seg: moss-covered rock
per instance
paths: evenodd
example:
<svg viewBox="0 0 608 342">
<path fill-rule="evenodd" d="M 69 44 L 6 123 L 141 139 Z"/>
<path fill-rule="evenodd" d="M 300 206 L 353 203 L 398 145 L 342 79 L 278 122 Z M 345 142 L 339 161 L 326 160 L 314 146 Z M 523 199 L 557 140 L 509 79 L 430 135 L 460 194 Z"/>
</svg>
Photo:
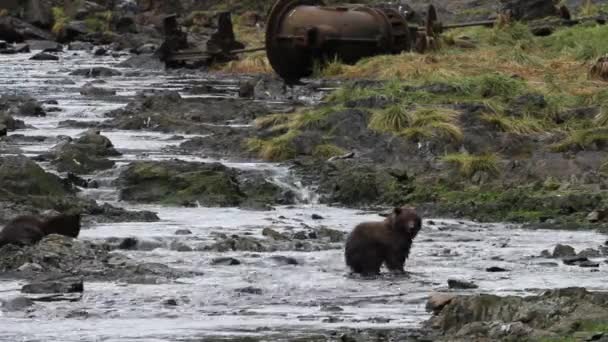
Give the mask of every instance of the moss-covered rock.
<svg viewBox="0 0 608 342">
<path fill-rule="evenodd" d="M 536 340 L 542 337 L 553 338 L 558 337 L 571 336 L 578 332 L 604 324 L 603 329 L 607 328 L 604 323 L 608 321 L 608 294 L 590 292 L 582 288 L 569 288 L 548 291 L 541 296 L 520 297 L 512 296 L 502 297 L 484 294 L 471 296 L 459 296 L 452 299 L 437 315 L 427 322 L 433 328 L 440 331 L 447 340 L 454 341 L 467 341 L 485 338 L 490 340 L 513 341 L 532 339 Z M 506 325 L 512 325 L 515 329 L 500 329 Z"/>
<path fill-rule="evenodd" d="M 196 205 L 228 207 L 232 206 L 261 207 L 276 204 L 287 204 L 292 203 L 291 196 L 278 186 L 268 181 L 260 174 L 253 171 L 241 171 L 227 167 L 219 163 L 197 163 L 175 160 L 159 162 L 136 162 L 129 165 L 120 175 L 118 183 L 121 188 L 120 195 L 122 200 L 147 203 L 156 202 L 166 204 L 191 206 Z"/>
<path fill-rule="evenodd" d="M 42 196 L 60 197 L 70 193 L 66 188 L 59 177 L 45 171 L 35 162 L 24 156 L 8 156 L 6 157 L 0 157 L 0 188 L 8 192 L 19 195 Z"/>
<path fill-rule="evenodd" d="M 121 154 L 114 149 L 110 140 L 95 130 L 90 130 L 76 140 L 71 142 L 64 142 L 57 146 L 51 163 L 61 172 L 72 172 L 78 174 L 88 174 L 98 170 L 105 170 L 114 166 L 114 162 L 106 157 L 117 156 Z"/>
</svg>

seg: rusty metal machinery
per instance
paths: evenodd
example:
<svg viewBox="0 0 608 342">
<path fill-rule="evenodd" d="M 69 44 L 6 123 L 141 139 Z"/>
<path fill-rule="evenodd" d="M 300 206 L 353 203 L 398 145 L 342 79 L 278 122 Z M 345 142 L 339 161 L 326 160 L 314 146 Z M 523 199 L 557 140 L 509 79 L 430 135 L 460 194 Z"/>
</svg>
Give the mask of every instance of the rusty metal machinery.
<svg viewBox="0 0 608 342">
<path fill-rule="evenodd" d="M 376 8 L 358 5 L 328 7 L 324 6 L 321 0 L 278 0 L 269 13 L 266 29 L 266 49 L 268 58 L 274 70 L 285 80 L 294 81 L 312 74 L 315 61 L 326 61 L 336 58 L 345 63 L 354 63 L 362 58 L 382 54 L 394 54 L 412 49 L 412 32 L 405 19 L 398 11 L 386 8 Z"/>
</svg>

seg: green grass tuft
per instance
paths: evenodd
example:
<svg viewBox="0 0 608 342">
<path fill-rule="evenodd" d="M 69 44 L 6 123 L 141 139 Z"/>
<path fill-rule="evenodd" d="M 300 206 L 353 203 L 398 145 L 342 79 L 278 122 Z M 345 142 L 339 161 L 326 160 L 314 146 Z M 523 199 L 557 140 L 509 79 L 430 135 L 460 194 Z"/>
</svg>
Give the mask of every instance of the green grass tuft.
<svg viewBox="0 0 608 342">
<path fill-rule="evenodd" d="M 480 155 L 472 155 L 465 153 L 456 153 L 447 155 L 442 158 L 443 161 L 452 164 L 456 166 L 461 174 L 466 177 L 470 177 L 479 172 L 486 172 L 491 175 L 496 175 L 500 173 L 499 166 L 499 159 L 497 155 L 491 153 L 487 153 Z"/>
<path fill-rule="evenodd" d="M 599 127 L 597 128 L 583 129 L 571 131 L 565 139 L 558 143 L 553 145 L 551 149 L 556 152 L 564 152 L 574 150 L 585 150 L 595 144 L 604 145 L 608 143 L 608 127 Z"/>
<path fill-rule="evenodd" d="M 298 135 L 298 131 L 289 131 L 289 132 L 277 137 L 267 140 L 263 140 L 255 138 L 246 141 L 246 146 L 250 152 L 256 152 L 260 158 L 270 161 L 283 161 L 295 157 L 296 152 L 292 144 L 293 139 Z"/>
<path fill-rule="evenodd" d="M 337 146 L 330 144 L 324 144 L 316 146 L 313 152 L 313 157 L 320 159 L 328 159 L 332 157 L 344 155 L 346 152 L 345 150 Z"/>
<path fill-rule="evenodd" d="M 53 21 L 52 31 L 55 35 L 60 36 L 64 33 L 66 25 L 70 20 L 69 16 L 67 16 L 62 7 L 53 7 L 52 9 Z"/>
</svg>

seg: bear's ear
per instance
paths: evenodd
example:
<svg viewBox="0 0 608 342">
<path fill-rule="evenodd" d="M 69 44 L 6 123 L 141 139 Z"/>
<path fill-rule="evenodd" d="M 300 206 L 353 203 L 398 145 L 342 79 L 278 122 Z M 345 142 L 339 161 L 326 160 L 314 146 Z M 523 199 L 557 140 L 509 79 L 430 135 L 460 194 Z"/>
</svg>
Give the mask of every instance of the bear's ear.
<svg viewBox="0 0 608 342">
<path fill-rule="evenodd" d="M 396 207 L 395 209 L 394 207 L 393 213 L 396 215 L 400 215 L 402 211 L 402 208 L 400 207 Z"/>
</svg>

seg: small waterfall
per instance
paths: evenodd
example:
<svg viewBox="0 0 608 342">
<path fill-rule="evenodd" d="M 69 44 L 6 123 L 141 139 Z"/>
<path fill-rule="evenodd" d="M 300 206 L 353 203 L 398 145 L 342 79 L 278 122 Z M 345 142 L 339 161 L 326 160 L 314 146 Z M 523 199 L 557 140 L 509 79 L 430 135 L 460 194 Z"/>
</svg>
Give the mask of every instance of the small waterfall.
<svg viewBox="0 0 608 342">
<path fill-rule="evenodd" d="M 294 176 L 287 167 L 278 167 L 272 171 L 274 171 L 270 181 L 280 187 L 287 190 L 292 191 L 296 196 L 297 204 L 307 204 L 314 205 L 319 204 L 319 196 L 313 187 L 303 185 L 301 180 Z"/>
</svg>

